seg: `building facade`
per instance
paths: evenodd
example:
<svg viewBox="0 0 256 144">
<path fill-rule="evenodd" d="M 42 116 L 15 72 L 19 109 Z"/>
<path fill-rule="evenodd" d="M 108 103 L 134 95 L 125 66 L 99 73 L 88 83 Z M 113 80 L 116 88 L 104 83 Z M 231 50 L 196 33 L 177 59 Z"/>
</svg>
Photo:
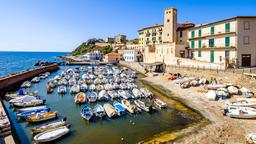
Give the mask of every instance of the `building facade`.
<svg viewBox="0 0 256 144">
<path fill-rule="evenodd" d="M 121 54 L 124 61 L 133 62 L 138 62 L 142 61 L 142 55 L 139 50 L 135 49 L 120 49 L 122 50 L 118 50 L 118 54 L 119 53 Z"/>
<path fill-rule="evenodd" d="M 256 66 L 256 17 L 252 16 L 239 16 L 231 18 L 211 23 L 190 28 L 187 35 L 189 43 L 189 57 L 195 59 L 195 60 L 224 64 L 228 66 Z"/>
</svg>

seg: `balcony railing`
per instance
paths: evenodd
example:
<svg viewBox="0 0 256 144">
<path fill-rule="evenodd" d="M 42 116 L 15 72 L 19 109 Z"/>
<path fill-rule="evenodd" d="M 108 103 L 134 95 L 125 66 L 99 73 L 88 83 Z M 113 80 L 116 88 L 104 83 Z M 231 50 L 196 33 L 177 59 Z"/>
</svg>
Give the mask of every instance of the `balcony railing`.
<svg viewBox="0 0 256 144">
<path fill-rule="evenodd" d="M 220 47 L 208 47 L 204 46 L 201 48 L 187 48 L 190 50 L 236 50 L 236 47 L 235 46 L 225 47 L 226 46 Z"/>
<path fill-rule="evenodd" d="M 195 38 L 190 37 L 189 40 L 192 40 L 203 39 L 216 36 L 230 35 L 232 34 L 236 35 L 236 32 L 226 32 L 228 33 L 225 32 L 223 33 L 216 33 L 218 34 L 215 33 L 214 35 L 208 34 L 204 36 L 198 37 L 193 37 Z"/>
</svg>

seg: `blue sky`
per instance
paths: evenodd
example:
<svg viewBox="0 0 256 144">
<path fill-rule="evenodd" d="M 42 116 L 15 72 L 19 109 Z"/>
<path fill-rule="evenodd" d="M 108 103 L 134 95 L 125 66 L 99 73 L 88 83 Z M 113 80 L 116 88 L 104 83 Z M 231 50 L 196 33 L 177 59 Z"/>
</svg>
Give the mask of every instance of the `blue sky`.
<svg viewBox="0 0 256 144">
<path fill-rule="evenodd" d="M 163 23 L 163 10 L 167 7 L 176 7 L 178 10 L 178 22 L 188 21 L 198 24 L 211 22 L 239 15 L 256 15 L 256 0 L 171 0 L 0 0 L 0 51 L 71 51 L 81 43 L 91 37 L 103 38 L 109 36 L 113 36 L 120 33 L 128 36 L 128 39 L 132 39 L 137 37 L 137 30 L 144 27 L 161 23 Z"/>
</svg>

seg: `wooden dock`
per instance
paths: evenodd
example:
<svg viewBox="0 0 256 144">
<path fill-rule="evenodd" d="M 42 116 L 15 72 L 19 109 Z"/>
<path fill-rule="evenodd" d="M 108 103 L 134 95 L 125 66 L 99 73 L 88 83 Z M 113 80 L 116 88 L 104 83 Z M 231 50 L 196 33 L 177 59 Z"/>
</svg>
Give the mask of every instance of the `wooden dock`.
<svg viewBox="0 0 256 144">
<path fill-rule="evenodd" d="M 25 81 L 31 79 L 36 76 L 37 76 L 42 73 L 55 71 L 59 68 L 57 64 L 53 64 L 48 66 L 42 67 L 40 68 L 32 69 L 25 71 L 9 75 L 5 77 L 1 78 L 0 79 L 0 94 L 4 94 L 4 93 L 14 89 L 18 86 L 22 84 Z"/>
</svg>

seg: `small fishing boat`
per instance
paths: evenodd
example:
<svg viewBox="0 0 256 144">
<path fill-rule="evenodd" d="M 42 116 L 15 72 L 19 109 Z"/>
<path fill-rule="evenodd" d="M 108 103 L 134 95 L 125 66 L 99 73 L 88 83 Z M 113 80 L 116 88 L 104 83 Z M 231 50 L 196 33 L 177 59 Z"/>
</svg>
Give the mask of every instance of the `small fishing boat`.
<svg viewBox="0 0 256 144">
<path fill-rule="evenodd" d="M 107 103 L 106 102 L 103 106 L 103 107 L 105 110 L 105 111 L 109 118 L 116 116 L 120 116 L 120 114 L 111 104 Z"/>
<path fill-rule="evenodd" d="M 89 121 L 92 117 L 93 116 L 93 112 L 91 108 L 88 106 L 84 106 L 82 109 L 80 115 L 81 113 L 81 117 Z"/>
<path fill-rule="evenodd" d="M 60 94 L 65 94 L 66 92 L 66 86 L 62 85 L 60 87 L 59 85 L 57 92 Z"/>
<path fill-rule="evenodd" d="M 91 84 L 90 87 L 90 91 L 95 91 L 96 87 L 94 84 Z"/>
<path fill-rule="evenodd" d="M 225 115 L 230 117 L 232 118 L 247 119 L 255 119 L 256 117 L 256 110 L 255 108 L 247 107 L 243 107 L 231 106 L 227 106 L 225 110 L 224 108 L 224 113 Z"/>
<path fill-rule="evenodd" d="M 224 100 L 222 99 L 226 99 L 230 98 L 228 90 L 225 88 L 219 88 L 216 90 L 216 94 L 217 98 Z"/>
<path fill-rule="evenodd" d="M 39 106 L 24 108 L 18 109 L 19 112 L 26 112 L 38 110 L 47 108 L 44 104 L 43 106 Z"/>
<path fill-rule="evenodd" d="M 167 104 L 161 100 L 157 98 L 153 100 L 155 101 L 154 102 L 157 107 L 162 108 L 166 108 L 167 106 Z"/>
<path fill-rule="evenodd" d="M 108 94 L 106 90 L 103 90 L 99 92 L 98 96 L 98 100 L 101 101 L 108 100 L 109 99 Z"/>
<path fill-rule="evenodd" d="M 40 109 L 29 111 L 22 112 L 17 114 L 18 117 L 25 118 L 32 115 L 36 114 L 40 113 L 38 114 L 48 112 L 50 111 L 50 108 L 43 108 L 41 109 Z"/>
<path fill-rule="evenodd" d="M 70 89 L 70 93 L 73 94 L 79 93 L 80 91 L 80 86 L 78 85 L 73 85 Z"/>
<path fill-rule="evenodd" d="M 132 104 L 127 100 L 123 99 L 122 101 L 121 99 L 121 102 L 123 106 L 126 110 L 132 114 L 136 111 L 136 106 Z"/>
<path fill-rule="evenodd" d="M 100 84 L 99 84 L 97 85 L 96 86 L 96 90 L 99 91 L 104 90 L 104 86 Z"/>
<path fill-rule="evenodd" d="M 47 93 L 49 94 L 53 92 L 54 90 L 51 86 L 47 86 Z"/>
<path fill-rule="evenodd" d="M 31 131 L 33 135 L 47 131 L 58 128 L 64 126 L 68 125 L 66 123 L 66 119 L 61 119 L 63 120 L 59 120 L 47 123 L 39 126 L 34 126 L 36 127 L 31 128 Z"/>
<path fill-rule="evenodd" d="M 96 102 L 97 98 L 97 93 L 95 92 L 88 92 L 87 95 L 88 101 L 91 102 Z"/>
<path fill-rule="evenodd" d="M 104 109 L 100 104 L 96 104 L 93 110 L 93 111 L 95 115 L 96 116 L 100 118 L 104 117 L 106 114 L 106 113 Z"/>
<path fill-rule="evenodd" d="M 254 98 L 240 98 L 242 99 L 238 99 L 237 101 L 230 102 L 232 101 L 228 101 L 227 100 L 226 105 L 234 106 L 243 107 L 256 107 L 256 99 Z"/>
<path fill-rule="evenodd" d="M 118 90 L 118 95 L 123 98 L 125 99 L 129 99 L 131 97 L 128 91 L 122 90 Z"/>
<path fill-rule="evenodd" d="M 80 104 L 85 103 L 86 99 L 86 97 L 85 93 L 81 92 L 77 94 L 76 94 L 75 98 L 73 99 L 75 99 L 75 103 Z"/>
<path fill-rule="evenodd" d="M 88 87 L 86 83 L 82 83 L 84 84 L 81 84 L 80 89 L 81 92 L 86 92 Z"/>
<path fill-rule="evenodd" d="M 113 99 L 118 98 L 118 93 L 117 92 L 112 90 L 113 91 L 109 91 L 107 92 L 109 96 Z"/>
<path fill-rule="evenodd" d="M 18 97 L 10 100 L 9 103 L 11 104 L 19 102 L 28 101 L 36 100 L 37 98 L 33 96 L 26 95 L 24 96 Z"/>
<path fill-rule="evenodd" d="M 31 87 L 31 82 L 30 81 L 26 81 L 22 83 L 24 84 L 21 85 L 21 88 L 27 88 Z"/>
<path fill-rule="evenodd" d="M 143 95 L 141 91 L 139 89 L 135 88 L 131 90 L 133 91 L 132 92 L 136 99 L 137 98 L 141 98 Z"/>
<path fill-rule="evenodd" d="M 145 103 L 140 100 L 135 100 L 134 102 L 136 106 L 145 111 L 145 112 L 149 112 L 150 111 L 149 107 L 145 105 Z"/>
<path fill-rule="evenodd" d="M 126 110 L 124 106 L 120 103 L 118 101 L 114 101 L 113 104 L 116 110 L 121 114 L 125 114 L 125 110 Z"/>
<path fill-rule="evenodd" d="M 47 112 L 43 113 L 40 113 L 39 115 L 39 113 L 26 117 L 26 120 L 29 122 L 39 122 L 48 120 L 53 119 L 57 117 L 57 112 Z"/>
<path fill-rule="evenodd" d="M 40 82 L 40 78 L 39 77 L 35 77 L 30 81 L 33 83 L 39 83 Z"/>
<path fill-rule="evenodd" d="M 25 100 L 18 102 L 13 103 L 14 106 L 19 107 L 27 107 L 36 106 L 44 104 L 45 101 L 40 99 L 35 99 L 33 100 Z"/>
<path fill-rule="evenodd" d="M 152 98 L 153 97 L 153 93 L 151 92 L 146 88 L 141 88 L 140 90 L 146 98 Z"/>
<path fill-rule="evenodd" d="M 35 136 L 34 135 L 34 140 L 38 142 L 49 142 L 60 138 L 69 133 L 70 130 L 67 128 L 69 127 L 63 126 L 61 127 L 60 127 L 47 131 L 40 133 Z"/>
</svg>

